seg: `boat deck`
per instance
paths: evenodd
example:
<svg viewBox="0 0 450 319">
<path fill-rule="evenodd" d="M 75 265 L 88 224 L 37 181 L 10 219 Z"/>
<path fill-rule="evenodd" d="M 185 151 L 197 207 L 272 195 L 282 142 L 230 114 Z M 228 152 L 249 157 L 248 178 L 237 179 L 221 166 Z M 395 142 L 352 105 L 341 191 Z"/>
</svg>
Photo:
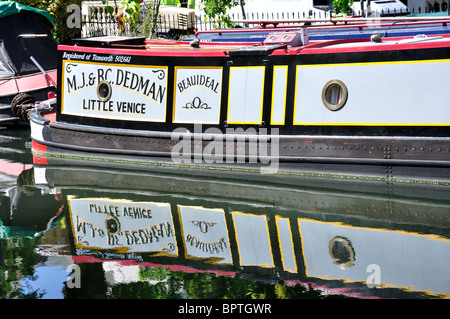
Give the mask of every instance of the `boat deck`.
<svg viewBox="0 0 450 319">
<path fill-rule="evenodd" d="M 318 40 L 310 41 L 304 45 L 300 44 L 295 45 L 291 42 L 273 41 L 269 39 L 263 42 L 197 42 L 195 46 L 191 42 L 170 40 L 151 40 L 143 38 L 130 43 L 125 40 L 121 40 L 114 37 L 103 37 L 83 39 L 74 46 L 61 45 L 58 49 L 76 52 L 84 52 L 104 54 L 122 54 L 140 56 L 196 57 L 226 57 L 232 55 L 291 55 L 325 53 L 330 50 L 359 51 L 371 51 L 395 49 L 403 45 L 402 49 L 409 49 L 412 44 L 415 48 L 442 47 L 449 46 L 450 34 L 428 35 L 418 34 L 413 36 L 401 37 L 383 37 L 377 42 L 371 41 L 370 37 L 353 39 L 348 38 L 333 40 Z M 289 34 L 298 34 L 299 30 L 294 30 Z"/>
<path fill-rule="evenodd" d="M 56 112 L 51 112 L 47 113 L 41 113 L 42 117 L 47 120 L 51 122 L 52 123 L 56 122 Z"/>
<path fill-rule="evenodd" d="M 389 50 L 394 46 L 402 45 L 407 46 L 411 44 L 419 44 L 419 46 L 432 47 L 437 47 L 448 46 L 450 41 L 450 35 L 435 35 L 437 36 L 415 35 L 417 36 L 392 38 L 382 38 L 380 42 L 375 42 L 368 39 L 350 39 L 319 41 L 312 41 L 308 44 L 303 46 L 294 46 L 278 44 L 272 45 L 272 49 L 267 49 L 267 55 L 298 55 L 302 50 L 304 54 L 313 53 L 310 49 L 320 49 L 324 50 L 333 49 L 351 49 L 357 51 L 362 50 L 380 50 L 382 46 Z M 202 55 L 213 55 L 228 56 L 231 52 L 239 50 L 251 50 L 255 51 L 261 48 L 271 46 L 271 44 L 257 43 L 200 43 L 199 48 L 194 48 L 185 42 L 162 43 L 161 41 L 151 41 L 146 41 L 146 50 L 149 55 L 170 52 L 175 55 L 183 54 L 204 56 Z"/>
</svg>

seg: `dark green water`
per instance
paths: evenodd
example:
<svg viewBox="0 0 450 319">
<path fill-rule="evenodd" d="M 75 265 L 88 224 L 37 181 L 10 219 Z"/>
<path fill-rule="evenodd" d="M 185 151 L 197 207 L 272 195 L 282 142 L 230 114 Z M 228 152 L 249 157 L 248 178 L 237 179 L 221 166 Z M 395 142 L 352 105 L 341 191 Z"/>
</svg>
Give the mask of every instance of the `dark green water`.
<svg viewBox="0 0 450 319">
<path fill-rule="evenodd" d="M 155 169 L 140 170 L 128 167 L 112 167 L 105 164 L 66 162 L 49 165 L 34 165 L 28 141 L 29 129 L 2 129 L 0 135 L 0 298 L 5 299 L 105 299 L 143 298 L 154 299 L 243 299 L 396 298 L 421 299 L 446 298 L 450 297 L 450 277 L 446 274 L 450 260 L 450 199 L 448 185 L 418 184 L 339 182 L 305 179 L 270 182 L 271 176 L 253 180 L 173 169 Z"/>
</svg>

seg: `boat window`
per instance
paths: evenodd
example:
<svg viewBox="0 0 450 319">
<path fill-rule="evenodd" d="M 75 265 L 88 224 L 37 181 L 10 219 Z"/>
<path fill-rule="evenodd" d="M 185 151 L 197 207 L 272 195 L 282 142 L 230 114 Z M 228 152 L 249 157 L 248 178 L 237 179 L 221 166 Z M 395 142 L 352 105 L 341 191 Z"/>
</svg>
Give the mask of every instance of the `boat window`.
<svg viewBox="0 0 450 319">
<path fill-rule="evenodd" d="M 354 266 L 355 257 L 355 253 L 351 243 L 347 238 L 339 236 L 335 236 L 329 243 L 329 253 L 334 261 L 333 263 L 342 267 L 343 268 L 348 268 Z"/>
<path fill-rule="evenodd" d="M 97 94 L 100 101 L 104 102 L 108 101 L 111 96 L 112 91 L 110 83 L 107 81 L 102 81 L 98 84 L 97 89 Z"/>
<path fill-rule="evenodd" d="M 348 93 L 347 88 L 343 82 L 339 80 L 334 79 L 327 82 L 324 87 L 322 93 L 322 100 L 325 106 L 328 109 L 332 111 L 336 111 L 342 108 L 346 102 Z"/>
<path fill-rule="evenodd" d="M 112 235 L 116 235 L 120 230 L 120 223 L 118 219 L 114 216 L 110 214 L 108 214 L 108 216 L 105 222 L 106 228 L 108 232 L 108 234 Z"/>
</svg>

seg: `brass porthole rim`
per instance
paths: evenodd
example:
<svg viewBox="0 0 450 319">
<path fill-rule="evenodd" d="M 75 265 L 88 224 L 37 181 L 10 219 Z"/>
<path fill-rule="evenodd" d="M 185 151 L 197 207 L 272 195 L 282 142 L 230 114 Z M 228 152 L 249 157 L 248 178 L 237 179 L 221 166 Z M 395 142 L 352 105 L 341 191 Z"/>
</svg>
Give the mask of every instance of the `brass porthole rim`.
<svg viewBox="0 0 450 319">
<path fill-rule="evenodd" d="M 97 95 L 100 101 L 105 102 L 109 100 L 111 96 L 112 92 L 112 88 L 110 83 L 108 81 L 104 80 L 100 82 L 99 82 L 97 86 Z M 108 88 L 108 95 L 104 97 L 100 95 L 100 89 L 102 85 L 106 85 Z"/>
<path fill-rule="evenodd" d="M 355 252 L 349 240 L 346 238 L 339 236 L 337 236 L 330 240 L 329 245 L 329 253 L 332 258 L 334 261 L 333 263 L 340 266 L 344 268 L 349 268 L 353 266 L 354 265 L 355 257 Z M 350 255 L 349 256 L 349 260 L 346 262 L 338 262 L 338 258 L 335 257 L 333 253 L 333 244 L 337 242 L 341 243 L 345 248 L 346 248 Z"/>
<path fill-rule="evenodd" d="M 113 216 L 112 214 L 108 214 L 108 215 L 105 221 L 105 224 L 107 232 L 112 235 L 115 235 L 119 233 L 121 228 L 120 226 L 120 222 L 117 217 Z M 113 220 L 116 224 L 117 225 L 117 229 L 114 231 L 111 230 L 108 223 L 109 220 Z"/>
<path fill-rule="evenodd" d="M 325 84 L 322 91 L 322 101 L 326 108 L 330 110 L 331 111 L 336 111 L 342 108 L 345 104 L 347 100 L 348 94 L 348 90 L 344 82 L 338 79 L 332 79 Z M 331 104 L 326 98 L 326 93 L 329 87 L 333 85 L 336 84 L 340 86 L 342 90 L 343 95 L 341 99 L 338 104 Z"/>
</svg>

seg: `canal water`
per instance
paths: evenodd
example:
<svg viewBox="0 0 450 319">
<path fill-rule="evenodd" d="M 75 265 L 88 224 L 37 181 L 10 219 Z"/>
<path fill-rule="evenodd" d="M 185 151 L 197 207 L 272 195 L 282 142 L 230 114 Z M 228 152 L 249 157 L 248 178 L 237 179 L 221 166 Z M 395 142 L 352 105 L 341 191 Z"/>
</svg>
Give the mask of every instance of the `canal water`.
<svg viewBox="0 0 450 319">
<path fill-rule="evenodd" d="M 0 299 L 44 299 L 146 298 L 151 299 L 264 299 L 331 298 L 382 299 L 386 298 L 419 299 L 448 298 L 450 294 L 450 277 L 447 272 L 450 261 L 450 200 L 447 183 L 405 183 L 381 180 L 375 182 L 339 181 L 309 177 L 273 180 L 269 175 L 260 178 L 236 177 L 230 174 L 162 168 L 142 169 L 73 160 L 50 164 L 42 160 L 33 165 L 28 129 L 0 129 Z"/>
</svg>

